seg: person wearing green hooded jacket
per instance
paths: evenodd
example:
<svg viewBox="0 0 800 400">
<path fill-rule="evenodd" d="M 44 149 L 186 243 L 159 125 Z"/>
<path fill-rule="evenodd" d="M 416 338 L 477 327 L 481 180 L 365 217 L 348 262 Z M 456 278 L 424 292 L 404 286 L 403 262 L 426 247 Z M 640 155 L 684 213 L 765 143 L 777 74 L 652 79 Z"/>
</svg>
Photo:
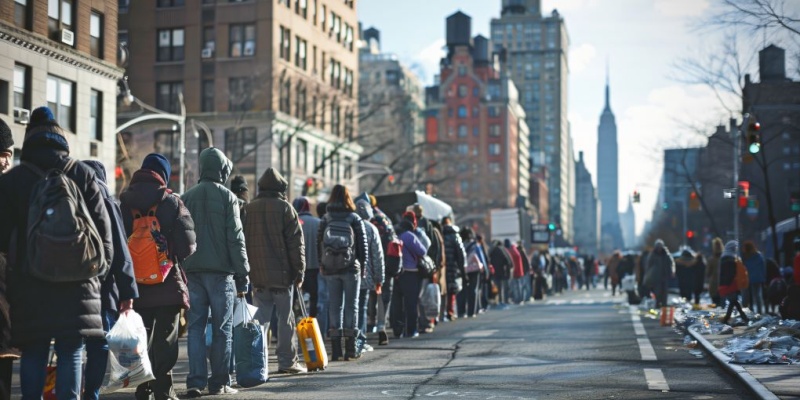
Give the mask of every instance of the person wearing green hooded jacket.
<svg viewBox="0 0 800 400">
<path fill-rule="evenodd" d="M 200 181 L 181 196 L 194 219 L 196 230 L 197 251 L 185 260 L 183 265 L 187 275 L 190 300 L 190 308 L 188 314 L 188 342 L 189 372 L 187 376 L 187 398 L 199 397 L 207 386 L 210 395 L 234 394 L 239 391 L 231 388 L 230 365 L 232 350 L 232 326 L 235 296 L 244 297 L 249 281 L 249 266 L 237 196 L 224 186 L 232 171 L 232 163 L 218 148 L 207 148 L 201 152 L 199 159 Z M 212 375 L 208 376 L 205 340 L 210 308 L 211 314 L 212 343 L 209 353 Z"/>
</svg>

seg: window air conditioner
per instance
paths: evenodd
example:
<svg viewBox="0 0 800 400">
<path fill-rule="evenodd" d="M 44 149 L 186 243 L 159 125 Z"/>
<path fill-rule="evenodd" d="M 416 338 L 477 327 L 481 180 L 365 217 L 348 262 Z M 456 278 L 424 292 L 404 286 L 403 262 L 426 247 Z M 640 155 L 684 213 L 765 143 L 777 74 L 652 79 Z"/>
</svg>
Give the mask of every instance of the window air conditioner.
<svg viewBox="0 0 800 400">
<path fill-rule="evenodd" d="M 201 54 L 201 58 L 211 58 L 213 55 L 213 50 L 210 48 L 203 48 Z"/>
<path fill-rule="evenodd" d="M 30 110 L 21 108 L 14 108 L 14 110 L 13 114 L 15 123 L 23 124 L 27 124 L 29 123 L 30 115 Z"/>
<path fill-rule="evenodd" d="M 253 56 L 254 54 L 254 50 L 255 50 L 254 46 L 245 46 L 244 51 L 244 56 Z"/>
<path fill-rule="evenodd" d="M 74 46 L 74 34 L 71 30 L 67 29 L 62 29 L 61 32 L 61 42 L 69 46 Z"/>
</svg>

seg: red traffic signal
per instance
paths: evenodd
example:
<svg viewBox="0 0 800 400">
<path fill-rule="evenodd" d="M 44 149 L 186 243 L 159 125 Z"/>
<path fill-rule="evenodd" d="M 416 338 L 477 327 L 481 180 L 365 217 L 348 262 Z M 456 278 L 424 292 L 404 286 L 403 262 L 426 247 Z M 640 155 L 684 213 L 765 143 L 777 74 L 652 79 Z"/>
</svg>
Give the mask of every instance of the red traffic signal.
<svg viewBox="0 0 800 400">
<path fill-rule="evenodd" d="M 694 238 L 695 234 L 695 232 L 691 230 L 689 230 L 686 232 L 686 236 L 689 240 L 690 239 Z"/>
<path fill-rule="evenodd" d="M 393 185 L 395 182 L 395 176 L 392 174 L 391 173 L 388 177 L 388 181 L 390 185 Z"/>
</svg>

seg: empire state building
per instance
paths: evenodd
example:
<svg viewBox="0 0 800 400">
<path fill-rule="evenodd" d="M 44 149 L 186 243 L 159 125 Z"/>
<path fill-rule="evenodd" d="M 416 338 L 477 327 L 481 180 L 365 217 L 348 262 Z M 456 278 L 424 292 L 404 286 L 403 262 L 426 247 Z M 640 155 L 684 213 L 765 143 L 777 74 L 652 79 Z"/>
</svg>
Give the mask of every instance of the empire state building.
<svg viewBox="0 0 800 400">
<path fill-rule="evenodd" d="M 615 249 L 621 249 L 624 245 L 621 232 L 618 208 L 618 156 L 617 129 L 614 115 L 610 107 L 610 88 L 607 80 L 605 91 L 605 106 L 602 112 L 598 129 L 597 166 L 597 188 L 601 205 L 601 251 L 608 254 Z"/>
</svg>

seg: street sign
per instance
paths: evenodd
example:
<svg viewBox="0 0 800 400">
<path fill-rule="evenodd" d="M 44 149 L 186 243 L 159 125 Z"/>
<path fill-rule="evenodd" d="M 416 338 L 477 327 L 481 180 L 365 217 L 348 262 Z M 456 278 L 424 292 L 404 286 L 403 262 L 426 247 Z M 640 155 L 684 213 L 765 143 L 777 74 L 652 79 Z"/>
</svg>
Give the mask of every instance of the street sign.
<svg viewBox="0 0 800 400">
<path fill-rule="evenodd" d="M 550 239 L 550 234 L 549 229 L 547 224 L 531 224 L 531 243 L 549 243 Z"/>
</svg>

